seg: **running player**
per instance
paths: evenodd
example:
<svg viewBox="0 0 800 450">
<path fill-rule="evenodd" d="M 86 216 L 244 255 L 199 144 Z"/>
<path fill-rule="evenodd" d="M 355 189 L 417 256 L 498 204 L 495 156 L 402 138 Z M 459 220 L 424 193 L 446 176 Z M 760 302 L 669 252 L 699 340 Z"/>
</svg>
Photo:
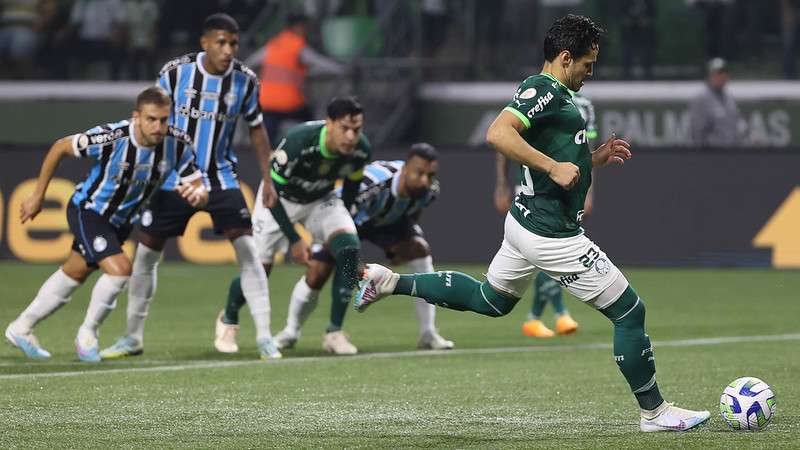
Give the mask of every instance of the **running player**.
<svg viewBox="0 0 800 450">
<path fill-rule="evenodd" d="M 274 254 L 291 244 L 291 254 L 294 262 L 307 263 L 309 248 L 294 229 L 294 223 L 302 223 L 311 234 L 315 243 L 325 245 L 336 261 L 336 273 L 333 279 L 331 321 L 325 333 L 325 341 L 343 353 L 349 343 L 341 328 L 357 275 L 358 256 L 360 245 L 355 225 L 348 211 L 355 200 L 371 151 L 367 138 L 361 133 L 364 117 L 361 105 L 354 97 L 332 99 L 327 108 L 327 118 L 323 121 L 307 122 L 290 129 L 277 147 L 272 160 L 271 181 L 264 182 L 259 188 L 258 199 L 262 194 L 262 190 L 274 182 L 280 198 L 273 208 L 267 209 L 258 204 L 254 212 L 256 240 L 260 258 L 267 272 L 271 271 Z M 242 306 L 240 280 L 234 278 L 229 290 L 229 300 L 217 319 L 215 345 L 219 352 L 233 353 L 238 351 L 235 336 L 238 329 L 238 310 Z M 335 181 L 343 179 L 341 199 L 334 191 Z"/>
<path fill-rule="evenodd" d="M 351 213 L 360 239 L 369 241 L 384 250 L 387 258 L 394 264 L 407 264 L 410 270 L 421 273 L 434 271 L 429 246 L 418 223 L 422 211 L 436 199 L 439 193 L 439 184 L 436 176 L 438 169 L 438 154 L 431 145 L 424 143 L 412 144 L 406 161 L 375 161 L 368 165 Z M 313 253 L 307 272 L 295 285 L 291 297 L 286 327 L 274 337 L 280 350 L 293 347 L 300 336 L 301 327 L 317 305 L 320 292 L 335 268 L 335 258 L 325 247 L 318 246 Z M 418 348 L 441 350 L 453 348 L 454 343 L 441 337 L 435 327 L 435 307 L 421 299 L 417 299 L 415 303 L 420 335 Z M 348 341 L 335 345 L 336 341 L 329 338 L 330 333 L 326 333 L 322 348 L 327 352 L 339 355 L 357 354 L 357 348 Z M 336 311 L 336 305 L 332 305 L 332 310 Z M 240 297 L 238 304 L 244 303 Z"/>
<path fill-rule="evenodd" d="M 397 294 L 421 297 L 432 303 L 451 309 L 472 311 L 494 317 L 508 315 L 530 285 L 532 278 L 540 271 L 562 280 L 571 293 L 609 318 L 614 326 L 614 358 L 640 406 L 640 431 L 684 431 L 704 423 L 710 416 L 709 411 L 693 411 L 677 407 L 663 399 L 656 382 L 653 349 L 645 328 L 645 306 L 626 278 L 600 248 L 586 237 L 580 224 L 585 197 L 591 183 L 591 169 L 625 161 L 631 157 L 628 143 L 613 136 L 592 153 L 588 147 L 584 121 L 572 100 L 571 91 L 578 91 L 591 74 L 598 54 L 601 29 L 586 16 L 567 15 L 554 23 L 544 38 L 545 63 L 542 72 L 523 81 L 509 105 L 500 113 L 487 132 L 487 141 L 505 156 L 522 163 L 523 187 L 505 220 L 504 239 L 487 272 L 487 281 L 482 283 L 467 275 L 457 272 L 399 275 L 377 264 L 367 264 L 354 305 L 359 312 L 387 295 Z"/>
<path fill-rule="evenodd" d="M 533 282 L 533 297 L 532 306 L 527 319 L 523 324 L 522 331 L 526 336 L 541 338 L 552 338 L 555 334 L 564 335 L 572 334 L 578 330 L 578 323 L 572 318 L 564 304 L 563 299 L 561 282 L 548 276 L 545 272 L 539 272 Z M 494 201 L 497 211 L 505 215 L 509 210 L 513 199 L 506 180 L 507 166 L 507 158 L 499 151 L 496 155 L 496 181 Z M 575 92 L 571 99 L 586 123 L 586 135 L 590 148 L 594 146 L 598 135 L 593 104 L 587 97 Z M 552 303 L 556 320 L 555 325 L 555 332 L 549 328 L 542 322 L 541 317 L 545 307 L 548 303 Z M 584 205 L 584 217 L 590 214 L 593 207 L 593 185 L 587 193 Z M 515 195 L 520 194 L 522 190 L 521 179 L 515 186 Z"/>
<path fill-rule="evenodd" d="M 250 141 L 259 160 L 263 176 L 268 179 L 271 147 L 263 125 L 258 99 L 258 80 L 255 74 L 235 58 L 239 44 L 238 23 L 228 15 L 219 13 L 205 19 L 201 40 L 202 52 L 185 55 L 168 62 L 161 70 L 157 83 L 167 91 L 173 99 L 174 109 L 170 123 L 185 131 L 194 140 L 198 164 L 203 174 L 203 183 L 210 191 L 208 204 L 202 209 L 191 207 L 180 200 L 173 191 L 177 175 L 171 176 L 160 191 L 156 192 L 143 215 L 129 291 L 127 316 L 127 334 L 101 353 L 104 360 L 142 354 L 144 323 L 156 288 L 157 266 L 168 239 L 183 234 L 190 218 L 200 210 L 210 212 L 216 234 L 223 234 L 232 244 L 240 267 L 243 290 L 255 323 L 257 344 L 262 359 L 280 358 L 281 354 L 274 345 L 270 329 L 270 308 L 266 274 L 259 263 L 252 234 L 250 214 L 239 186 L 236 164 L 237 159 L 232 147 L 232 139 L 237 120 L 242 117 L 249 126 Z M 264 206 L 272 206 L 277 196 L 268 182 L 264 192 L 259 198 Z"/>
<path fill-rule="evenodd" d="M 22 203 L 20 214 L 22 223 L 33 220 L 41 210 L 47 188 L 62 158 L 68 156 L 94 159 L 95 163 L 86 179 L 77 186 L 67 208 L 67 220 L 74 239 L 71 252 L 61 267 L 42 285 L 33 301 L 6 329 L 5 336 L 9 343 L 23 351 L 29 358 L 38 359 L 50 358 L 50 353 L 41 346 L 33 333 L 34 326 L 68 302 L 73 292 L 99 267 L 103 273 L 94 285 L 88 309 L 75 341 L 78 356 L 81 361 L 100 361 L 97 336 L 99 325 L 115 306 L 116 300 L 131 276 L 131 263 L 120 247 L 130 233 L 133 222 L 138 220 L 140 207 L 157 191 L 171 173 L 175 174 L 174 192 L 179 201 L 193 207 L 201 207 L 208 201 L 208 194 L 201 181 L 201 173 L 196 167 L 190 138 L 183 131 L 167 125 L 172 105 L 169 95 L 160 87 L 151 87 L 138 94 L 132 119 L 98 126 L 87 131 L 60 139 L 50 149 L 42 165 L 35 191 Z"/>
</svg>

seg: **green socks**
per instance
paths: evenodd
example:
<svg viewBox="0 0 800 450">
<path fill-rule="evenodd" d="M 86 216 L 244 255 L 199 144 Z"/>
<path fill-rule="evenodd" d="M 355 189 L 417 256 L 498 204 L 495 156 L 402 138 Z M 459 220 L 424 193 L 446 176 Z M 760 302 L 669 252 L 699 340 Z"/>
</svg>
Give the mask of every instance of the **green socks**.
<svg viewBox="0 0 800 450">
<path fill-rule="evenodd" d="M 330 323 L 325 332 L 339 331 L 342 327 L 343 321 L 350 302 L 351 297 L 358 280 L 358 257 L 360 246 L 359 238 L 353 234 L 342 233 L 332 237 L 329 247 L 336 260 L 336 267 L 331 288 L 332 301 L 330 313 Z"/>
<path fill-rule="evenodd" d="M 470 311 L 489 316 L 498 317 L 509 313 L 513 308 L 518 300 L 501 295 L 494 290 L 487 281 L 483 283 L 465 274 L 458 272 L 445 271 L 423 274 L 401 275 L 393 293 L 423 298 L 426 302 L 450 309 L 462 311 Z"/>
<path fill-rule="evenodd" d="M 619 368 L 634 393 L 641 408 L 647 410 L 652 410 L 659 406 L 663 401 L 657 386 L 655 376 L 655 367 L 652 346 L 644 328 L 645 310 L 644 304 L 630 285 L 618 300 L 601 312 L 612 321 L 614 328 L 613 354 Z"/>
<path fill-rule="evenodd" d="M 558 282 L 543 272 L 539 272 L 534 281 L 533 300 L 530 316 L 531 319 L 540 319 L 544 309 L 548 302 L 552 302 L 556 316 L 562 315 L 566 313 L 566 308 L 564 307 L 562 289 Z"/>
<path fill-rule="evenodd" d="M 230 325 L 237 325 L 239 322 L 239 311 L 246 303 L 246 299 L 241 288 L 240 277 L 238 276 L 232 280 L 229 289 L 228 298 L 225 307 L 222 322 Z"/>
</svg>

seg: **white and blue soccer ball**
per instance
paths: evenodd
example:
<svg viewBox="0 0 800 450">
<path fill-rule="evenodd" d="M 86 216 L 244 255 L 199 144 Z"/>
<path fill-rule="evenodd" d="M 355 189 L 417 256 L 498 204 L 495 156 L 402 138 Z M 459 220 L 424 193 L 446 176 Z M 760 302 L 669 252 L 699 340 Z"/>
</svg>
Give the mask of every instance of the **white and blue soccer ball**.
<svg viewBox="0 0 800 450">
<path fill-rule="evenodd" d="M 730 428 L 736 431 L 758 431 L 766 428 L 774 415 L 776 407 L 775 397 L 769 385 L 756 377 L 743 377 L 735 380 L 725 387 L 720 399 L 720 413 Z"/>
</svg>

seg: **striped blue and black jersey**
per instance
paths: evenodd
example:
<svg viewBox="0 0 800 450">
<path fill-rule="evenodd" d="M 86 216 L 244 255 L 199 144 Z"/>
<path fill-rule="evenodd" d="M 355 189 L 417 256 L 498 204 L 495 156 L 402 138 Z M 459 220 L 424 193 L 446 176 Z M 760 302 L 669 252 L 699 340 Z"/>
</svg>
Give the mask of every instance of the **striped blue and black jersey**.
<svg viewBox="0 0 800 450">
<path fill-rule="evenodd" d="M 364 172 L 364 177 L 361 182 L 358 195 L 355 200 L 353 218 L 356 226 L 384 226 L 392 224 L 408 216 L 413 222 L 417 219 L 422 210 L 433 202 L 439 194 L 440 190 L 438 181 L 434 180 L 433 184 L 425 195 L 417 199 L 398 196 L 398 186 L 405 161 L 397 160 L 395 161 L 375 161 L 366 166 Z"/>
<path fill-rule="evenodd" d="M 126 119 L 117 123 L 101 125 L 72 137 L 72 148 L 77 157 L 96 159 L 86 179 L 77 186 L 71 200 L 75 205 L 95 212 L 103 216 L 116 228 L 137 221 L 140 209 L 156 189 L 160 187 L 171 173 L 175 172 L 180 181 L 188 183 L 202 177 L 195 163 L 195 158 L 190 139 L 183 131 L 170 126 L 167 135 L 161 143 L 153 147 L 142 147 L 135 141 L 134 124 Z"/>
<path fill-rule="evenodd" d="M 198 167 L 202 171 L 206 187 L 212 190 L 239 188 L 237 177 L 237 159 L 232 147 L 232 141 L 237 119 L 241 116 L 252 127 L 257 126 L 263 121 L 258 99 L 258 79 L 254 72 L 239 61 L 235 59 L 223 75 L 211 75 L 203 67 L 204 52 L 183 55 L 167 63 L 161 70 L 157 84 L 172 96 L 174 110 L 169 123 L 187 132 L 194 143 Z M 177 174 L 172 174 L 163 186 L 165 190 L 174 189 L 177 181 Z"/>
</svg>

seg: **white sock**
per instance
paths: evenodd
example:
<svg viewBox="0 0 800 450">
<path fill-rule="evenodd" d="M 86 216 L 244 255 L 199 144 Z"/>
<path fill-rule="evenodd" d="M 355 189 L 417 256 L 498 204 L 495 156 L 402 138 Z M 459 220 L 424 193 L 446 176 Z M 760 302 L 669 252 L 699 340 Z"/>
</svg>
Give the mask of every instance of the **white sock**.
<svg viewBox="0 0 800 450">
<path fill-rule="evenodd" d="M 139 243 L 137 247 L 133 263 L 133 272 L 130 280 L 127 310 L 127 335 L 137 340 L 138 343 L 143 344 L 144 327 L 150 304 L 153 300 L 157 284 L 157 269 L 162 253 Z"/>
<path fill-rule="evenodd" d="M 312 289 L 308 284 L 304 275 L 296 284 L 292 292 L 288 312 L 286 328 L 295 332 L 295 334 L 299 332 L 302 326 L 309 316 L 317 306 L 320 293 L 320 290 Z"/>
<path fill-rule="evenodd" d="M 435 324 L 435 306 L 420 298 L 414 298 L 420 334 L 420 335 L 436 333 Z M 407 264 L 410 271 L 414 273 L 427 273 L 434 272 L 434 268 L 432 262 L 432 258 L 430 255 L 425 257 L 410 260 Z"/>
<path fill-rule="evenodd" d="M 103 274 L 98 279 L 92 291 L 90 303 L 83 323 L 80 328 L 93 332 L 96 337 L 98 334 L 98 330 L 100 326 L 116 305 L 116 300 L 118 296 L 122 291 L 130 278 L 129 276 L 121 276 Z"/>
<path fill-rule="evenodd" d="M 36 296 L 28 306 L 11 325 L 14 332 L 21 334 L 25 334 L 30 333 L 36 324 L 53 313 L 69 301 L 72 294 L 81 283 L 69 277 L 59 268 L 41 286 Z"/>
<path fill-rule="evenodd" d="M 271 337 L 270 322 L 270 315 L 271 311 L 266 273 L 257 256 L 257 252 L 253 236 L 245 235 L 232 241 L 238 263 L 241 269 L 241 286 L 255 324 L 257 341 Z"/>
</svg>

